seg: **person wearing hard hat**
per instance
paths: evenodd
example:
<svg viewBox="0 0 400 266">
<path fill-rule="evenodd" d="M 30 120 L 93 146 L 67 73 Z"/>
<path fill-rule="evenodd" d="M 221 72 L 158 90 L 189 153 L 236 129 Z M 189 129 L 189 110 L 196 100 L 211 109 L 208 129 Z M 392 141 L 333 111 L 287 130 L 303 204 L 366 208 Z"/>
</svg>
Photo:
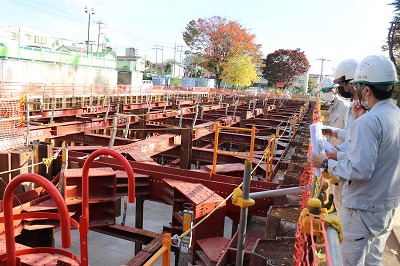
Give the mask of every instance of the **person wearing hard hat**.
<svg viewBox="0 0 400 266">
<path fill-rule="evenodd" d="M 348 99 L 352 98 L 353 94 L 352 95 L 352 90 L 354 86 L 350 81 L 354 79 L 355 71 L 358 64 L 357 60 L 352 59 L 348 59 L 343 61 L 335 68 L 333 79 L 334 84 L 338 84 L 339 85 L 338 90 L 341 96 Z"/>
<path fill-rule="evenodd" d="M 329 114 L 329 126 L 341 129 L 345 129 L 346 116 L 349 111 L 350 102 L 341 97 L 338 93 L 338 85 L 334 85 L 332 77 L 326 77 L 321 80 L 321 88 L 322 96 L 326 101 L 330 103 Z M 329 203 L 325 206 L 329 209 L 333 201 L 334 205 L 337 214 L 339 215 L 341 204 L 341 182 L 330 185 L 329 192 Z M 329 136 L 327 140 L 334 146 L 336 146 L 342 142 L 342 140 L 333 136 Z"/>
<path fill-rule="evenodd" d="M 342 98 L 338 93 L 338 88 L 337 90 L 338 85 L 333 85 L 333 77 L 326 77 L 320 81 L 321 87 L 320 91 L 322 92 L 322 97 L 330 104 L 329 113 L 329 126 L 341 129 L 345 128 L 346 115 L 350 106 L 350 102 Z M 328 140 L 332 145 L 336 146 L 342 142 L 340 139 L 331 136 Z"/>
<path fill-rule="evenodd" d="M 338 155 L 339 159 L 345 157 L 345 153 L 348 149 L 350 140 L 350 129 L 354 122 L 354 118 L 352 116 L 352 109 L 354 105 L 353 97 L 354 95 L 354 86 L 351 82 L 354 78 L 356 68 L 358 64 L 357 60 L 352 59 L 348 59 L 341 62 L 336 68 L 334 72 L 334 77 L 333 83 L 339 85 L 338 90 L 340 95 L 347 99 L 351 99 L 351 103 L 349 107 L 347 112 L 345 121 L 346 121 L 344 130 L 341 129 L 333 133 L 334 136 L 344 140 L 342 144 L 338 148 L 339 151 L 337 155 L 335 154 L 331 156 L 337 157 Z M 355 108 L 359 108 L 358 103 Z"/>
<path fill-rule="evenodd" d="M 324 155 L 309 153 L 309 160 L 314 167 L 321 167 L 332 176 L 339 177 L 343 184 L 342 189 L 342 207 L 340 215 L 344 238 L 341 247 L 342 256 L 344 265 L 358 266 L 373 265 L 382 265 L 382 259 L 386 241 L 393 226 L 395 210 L 400 205 L 400 109 L 390 100 L 394 87 L 394 83 L 398 82 L 395 66 L 389 59 L 381 55 L 374 55 L 363 58 L 356 69 L 355 78 L 352 83 L 356 85 L 356 89 L 361 105 L 369 111 L 362 115 L 353 112 L 356 119 L 351 129 L 351 139 L 350 148 L 346 159 L 337 161 L 329 159 Z"/>
</svg>

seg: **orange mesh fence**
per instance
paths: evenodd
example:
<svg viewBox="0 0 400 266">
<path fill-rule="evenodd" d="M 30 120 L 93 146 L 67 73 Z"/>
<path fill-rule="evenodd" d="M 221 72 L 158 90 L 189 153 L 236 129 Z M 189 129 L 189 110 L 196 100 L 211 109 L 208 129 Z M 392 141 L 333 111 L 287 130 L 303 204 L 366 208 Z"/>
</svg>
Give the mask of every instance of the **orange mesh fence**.
<svg viewBox="0 0 400 266">
<path fill-rule="evenodd" d="M 22 113 L 23 108 L 21 100 L 18 99 L 0 98 L 0 151 L 4 151 L 9 149 L 22 147 L 26 145 L 26 131 L 21 121 Z"/>
<path fill-rule="evenodd" d="M 299 220 L 296 231 L 296 236 L 294 260 L 296 266 L 323 265 L 331 265 L 332 258 L 330 252 L 328 240 L 326 230 L 326 225 L 322 213 L 316 216 L 312 214 L 305 208 L 302 213 L 302 216 Z"/>
<path fill-rule="evenodd" d="M 329 249 L 329 246 L 326 233 L 326 226 L 323 214 L 315 215 L 311 214 L 307 208 L 308 200 L 312 197 L 316 197 L 319 195 L 315 195 L 314 191 L 304 191 L 302 195 L 301 208 L 303 210 L 298 221 L 296 231 L 295 251 L 294 255 L 295 265 L 325 265 L 332 260 Z M 300 185 L 304 186 L 313 184 L 314 169 L 308 161 L 300 178 Z M 320 114 L 320 103 L 318 99 L 317 101 L 312 116 L 312 123 L 321 122 L 322 118 Z M 320 188 L 322 184 L 322 178 L 317 178 L 318 184 L 314 184 Z M 308 152 L 312 151 L 311 143 L 310 145 L 309 143 Z"/>
</svg>

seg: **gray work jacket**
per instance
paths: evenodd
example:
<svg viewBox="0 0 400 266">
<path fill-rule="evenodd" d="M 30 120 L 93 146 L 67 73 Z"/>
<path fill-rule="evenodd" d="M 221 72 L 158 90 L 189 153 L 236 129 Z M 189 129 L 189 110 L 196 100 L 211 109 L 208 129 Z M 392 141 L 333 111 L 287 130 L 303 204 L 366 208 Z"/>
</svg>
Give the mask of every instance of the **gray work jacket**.
<svg viewBox="0 0 400 266">
<path fill-rule="evenodd" d="M 328 172 L 334 176 L 339 176 L 343 183 L 342 188 L 342 206 L 350 208 L 371 211 L 386 211 L 391 210 L 399 206 L 400 200 L 400 109 L 389 99 L 377 102 L 370 111 L 356 119 L 351 130 L 351 138 L 350 147 L 346 159 L 337 161 L 333 160 L 329 160 L 328 165 Z"/>
</svg>

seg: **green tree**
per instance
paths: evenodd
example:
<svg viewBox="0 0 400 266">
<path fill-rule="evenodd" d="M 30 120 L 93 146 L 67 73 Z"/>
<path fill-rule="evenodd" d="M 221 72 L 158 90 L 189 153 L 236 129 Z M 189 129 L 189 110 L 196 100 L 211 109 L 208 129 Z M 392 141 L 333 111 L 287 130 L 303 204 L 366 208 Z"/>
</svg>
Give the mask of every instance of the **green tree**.
<svg viewBox="0 0 400 266">
<path fill-rule="evenodd" d="M 309 70 L 310 66 L 309 62 L 307 58 L 304 53 L 298 48 L 295 50 L 291 50 L 281 49 L 277 50 L 272 53 L 268 54 L 266 59 L 264 59 L 264 63 L 262 67 L 263 76 L 268 80 L 269 84 L 275 84 L 278 82 L 283 82 L 285 87 L 293 84 L 295 77 L 307 72 Z"/>
<path fill-rule="evenodd" d="M 257 75 L 257 69 L 254 63 L 252 62 L 250 57 L 243 55 L 239 54 L 229 59 L 226 63 L 222 65 L 224 70 L 221 76 L 222 81 L 237 87 L 238 86 L 250 86 L 253 82 L 261 80 Z"/>
<path fill-rule="evenodd" d="M 171 86 L 182 86 L 182 83 L 181 78 L 175 77 L 173 78 L 172 79 Z"/>
<path fill-rule="evenodd" d="M 171 73 L 172 75 L 172 70 L 173 60 L 171 59 L 169 59 L 165 61 L 164 66 L 164 74 L 170 75 Z"/>
<path fill-rule="evenodd" d="M 243 54 L 249 57 L 254 64 L 259 61 L 261 57 L 260 45 L 255 43 L 256 36 L 250 32 L 236 21 L 231 21 L 219 16 L 215 16 L 205 19 L 192 20 L 187 25 L 183 34 L 183 38 L 187 46 L 191 49 L 194 54 L 198 55 L 201 59 L 201 64 L 200 66 L 215 74 L 217 81 L 217 87 L 220 87 L 221 77 L 224 72 L 224 67 L 229 60 L 231 58 L 239 54 Z"/>
<path fill-rule="evenodd" d="M 309 77 L 308 82 L 308 89 L 307 93 L 308 93 L 312 94 L 315 88 L 317 88 L 317 85 L 315 79 L 311 77 Z"/>
<path fill-rule="evenodd" d="M 184 75 L 184 76 L 191 77 L 200 77 L 201 73 L 202 58 L 198 55 L 193 53 L 188 53 L 185 57 L 183 61 Z"/>
<path fill-rule="evenodd" d="M 147 73 L 154 73 L 154 68 L 153 64 L 150 60 L 146 60 L 145 63 L 145 69 Z"/>
</svg>

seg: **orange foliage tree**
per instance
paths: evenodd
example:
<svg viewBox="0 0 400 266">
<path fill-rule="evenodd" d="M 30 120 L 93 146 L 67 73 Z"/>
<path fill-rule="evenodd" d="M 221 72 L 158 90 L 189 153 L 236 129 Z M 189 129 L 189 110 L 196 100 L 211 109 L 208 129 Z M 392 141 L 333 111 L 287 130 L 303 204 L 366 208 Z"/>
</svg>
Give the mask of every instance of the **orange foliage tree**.
<svg viewBox="0 0 400 266">
<path fill-rule="evenodd" d="M 264 62 L 262 69 L 263 74 L 264 78 L 266 78 L 270 84 L 275 84 L 278 82 L 284 82 L 285 87 L 289 85 L 293 84 L 295 77 L 307 72 L 310 68 L 309 62 L 305 54 L 298 48 L 295 50 L 281 49 L 277 50 L 272 53 L 268 54 L 266 59 L 263 60 Z"/>
<path fill-rule="evenodd" d="M 217 81 L 217 86 L 220 87 L 221 77 L 224 71 L 224 66 L 229 60 L 237 55 L 242 55 L 250 57 L 253 63 L 257 63 L 261 57 L 260 45 L 255 43 L 255 35 L 250 33 L 250 31 L 242 26 L 236 21 L 231 21 L 219 16 L 214 16 L 210 18 L 194 20 L 190 21 L 187 25 L 183 34 L 183 38 L 186 44 L 194 54 L 198 55 L 202 60 L 201 66 L 216 75 Z"/>
</svg>

